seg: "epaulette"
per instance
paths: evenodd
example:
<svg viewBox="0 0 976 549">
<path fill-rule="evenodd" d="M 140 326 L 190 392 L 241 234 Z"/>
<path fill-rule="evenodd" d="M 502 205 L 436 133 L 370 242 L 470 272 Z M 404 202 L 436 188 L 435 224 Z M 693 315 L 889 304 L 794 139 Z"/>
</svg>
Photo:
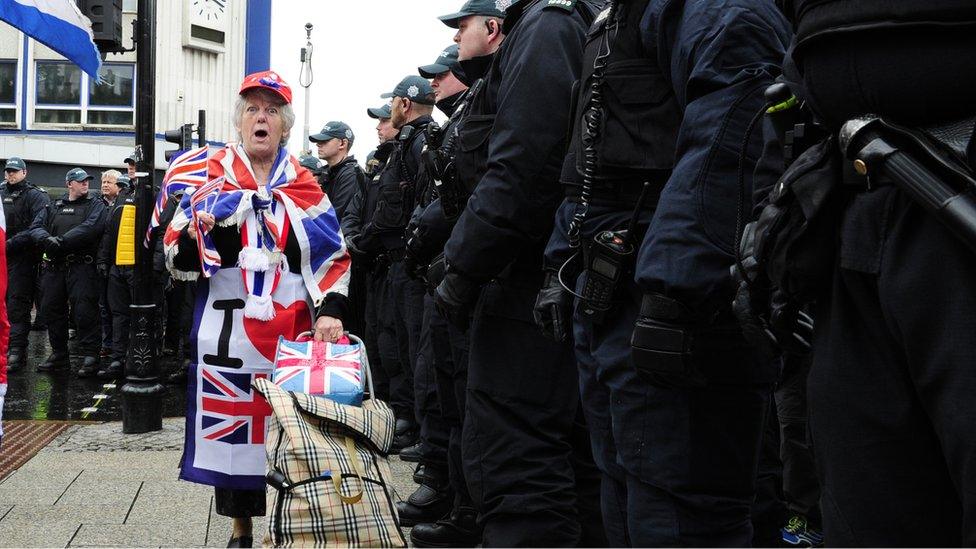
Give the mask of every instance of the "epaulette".
<svg viewBox="0 0 976 549">
<path fill-rule="evenodd" d="M 560 8 L 568 12 L 572 13 L 574 10 L 578 0 L 546 0 L 546 6 L 542 9 L 551 8 Z"/>
</svg>

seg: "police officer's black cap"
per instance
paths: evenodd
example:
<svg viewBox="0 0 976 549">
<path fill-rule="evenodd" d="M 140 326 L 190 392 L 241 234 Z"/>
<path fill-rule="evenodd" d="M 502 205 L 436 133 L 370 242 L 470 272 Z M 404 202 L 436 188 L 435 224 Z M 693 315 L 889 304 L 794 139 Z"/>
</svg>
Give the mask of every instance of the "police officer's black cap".
<svg viewBox="0 0 976 549">
<path fill-rule="evenodd" d="M 458 63 L 458 44 L 452 44 L 441 52 L 436 60 L 433 64 L 418 67 L 419 74 L 425 78 L 431 79 L 441 74 L 452 70 Z"/>
<path fill-rule="evenodd" d="M 381 107 L 368 108 L 367 111 L 368 116 L 375 119 L 387 119 L 391 118 L 392 114 L 392 106 L 389 102 Z"/>
<path fill-rule="evenodd" d="M 302 155 L 299 161 L 300 165 L 314 172 L 317 172 L 321 166 L 318 158 L 310 155 Z"/>
<path fill-rule="evenodd" d="M 135 165 L 136 163 L 134 159 L 130 156 L 131 157 L 126 157 L 123 162 L 128 165 Z"/>
<path fill-rule="evenodd" d="M 123 174 L 118 177 L 116 181 L 116 185 L 121 188 L 128 188 L 131 184 L 131 180 L 128 175 Z"/>
<path fill-rule="evenodd" d="M 74 181 L 89 181 L 95 178 L 90 175 L 84 170 L 81 168 L 73 168 L 66 173 L 65 182 Z"/>
<path fill-rule="evenodd" d="M 461 8 L 458 12 L 438 17 L 444 24 L 452 28 L 458 28 L 460 24 L 460 20 L 466 17 L 476 15 L 504 18 L 506 9 L 513 4 L 513 0 L 468 0 Z"/>
<path fill-rule="evenodd" d="M 350 127 L 346 123 L 339 121 L 329 121 L 319 133 L 309 136 L 309 140 L 314 143 L 329 141 L 334 138 L 344 139 L 348 139 L 350 143 L 354 141 L 354 134 Z"/>
<path fill-rule="evenodd" d="M 403 97 L 420 104 L 431 105 L 435 105 L 434 93 L 429 81 L 421 76 L 415 75 L 410 75 L 403 78 L 392 91 L 381 95 L 382 98 Z"/>
<path fill-rule="evenodd" d="M 18 157 L 10 157 L 6 162 L 5 166 L 5 170 L 14 170 L 18 171 L 22 170 L 26 170 L 26 165 L 24 160 Z"/>
</svg>

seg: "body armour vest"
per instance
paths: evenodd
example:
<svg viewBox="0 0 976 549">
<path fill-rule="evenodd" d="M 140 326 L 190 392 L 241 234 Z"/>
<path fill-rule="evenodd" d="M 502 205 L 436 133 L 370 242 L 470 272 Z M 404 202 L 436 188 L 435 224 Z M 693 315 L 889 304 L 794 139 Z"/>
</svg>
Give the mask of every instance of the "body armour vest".
<svg viewBox="0 0 976 549">
<path fill-rule="evenodd" d="M 3 202 L 3 208 L 7 226 L 6 234 L 8 239 L 29 228 L 32 221 L 29 209 L 29 199 L 28 195 L 34 187 L 25 181 L 17 185 L 12 186 L 8 184 L 3 184 L 1 194 Z"/>
<path fill-rule="evenodd" d="M 67 232 L 81 224 L 88 218 L 92 205 L 92 197 L 86 197 L 73 201 L 69 201 L 66 199 L 58 199 L 52 206 L 51 216 L 48 222 L 48 232 L 53 236 L 63 237 Z M 93 241 L 88 248 L 94 249 L 98 243 Z"/>
<path fill-rule="evenodd" d="M 640 184 L 646 181 L 662 184 L 668 179 L 675 162 L 675 150 L 682 114 L 671 86 L 658 66 L 656 51 L 648 49 L 642 40 L 640 22 L 650 0 L 616 2 L 602 12 L 588 32 L 584 54 L 583 69 L 575 100 L 573 133 L 562 177 L 563 183 L 580 184 L 588 162 L 592 162 L 591 171 L 595 182 Z"/>
</svg>

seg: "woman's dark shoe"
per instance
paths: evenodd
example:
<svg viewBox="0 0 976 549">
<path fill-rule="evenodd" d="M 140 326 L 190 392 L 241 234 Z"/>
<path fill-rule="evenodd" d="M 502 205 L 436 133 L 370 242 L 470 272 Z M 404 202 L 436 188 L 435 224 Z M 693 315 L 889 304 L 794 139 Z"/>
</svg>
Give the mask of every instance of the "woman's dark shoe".
<svg viewBox="0 0 976 549">
<path fill-rule="evenodd" d="M 253 540 L 252 536 L 242 536 L 238 537 L 231 537 L 227 545 L 228 548 L 249 548 L 253 546 Z"/>
</svg>

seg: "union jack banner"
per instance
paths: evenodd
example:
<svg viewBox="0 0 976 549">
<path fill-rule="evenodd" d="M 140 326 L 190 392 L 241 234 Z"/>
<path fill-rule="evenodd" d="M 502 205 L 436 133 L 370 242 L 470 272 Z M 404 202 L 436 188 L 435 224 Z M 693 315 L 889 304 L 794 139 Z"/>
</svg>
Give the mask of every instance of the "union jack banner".
<svg viewBox="0 0 976 549">
<path fill-rule="evenodd" d="M 2 422 L 2 413 L 7 386 L 7 355 L 9 339 L 9 324 L 5 299 L 0 299 L 0 440 L 2 440 L 3 433 Z M 6 250 L 6 227 L 4 209 L 0 206 L 0 294 L 6 297 L 8 275 L 7 271 Z"/>
<path fill-rule="evenodd" d="M 243 315 L 244 302 L 240 268 L 223 267 L 212 278 L 201 278 L 198 285 L 191 339 L 191 364 L 188 372 L 186 430 L 180 478 L 193 482 L 233 489 L 263 489 L 266 457 L 265 446 L 271 410 L 261 395 L 252 388 L 253 381 L 271 377 L 279 336 L 294 338 L 312 328 L 313 309 L 300 274 L 286 272 L 272 298 L 277 314 L 272 321 L 252 320 Z"/>
<path fill-rule="evenodd" d="M 284 390 L 309 394 L 315 396 L 323 396 L 342 404 L 360 406 L 363 398 L 363 387 L 361 357 L 361 349 L 359 345 L 342 344 L 317 341 L 288 341 L 282 338 L 279 341 L 272 381 Z"/>
<path fill-rule="evenodd" d="M 192 188 L 198 187 L 206 182 L 208 173 L 207 166 L 209 150 L 209 144 L 199 148 L 189 150 L 178 155 L 172 159 L 166 172 L 157 197 L 144 241 L 144 246 L 148 248 L 152 231 L 159 225 L 162 214 L 170 195 Z"/>
</svg>

